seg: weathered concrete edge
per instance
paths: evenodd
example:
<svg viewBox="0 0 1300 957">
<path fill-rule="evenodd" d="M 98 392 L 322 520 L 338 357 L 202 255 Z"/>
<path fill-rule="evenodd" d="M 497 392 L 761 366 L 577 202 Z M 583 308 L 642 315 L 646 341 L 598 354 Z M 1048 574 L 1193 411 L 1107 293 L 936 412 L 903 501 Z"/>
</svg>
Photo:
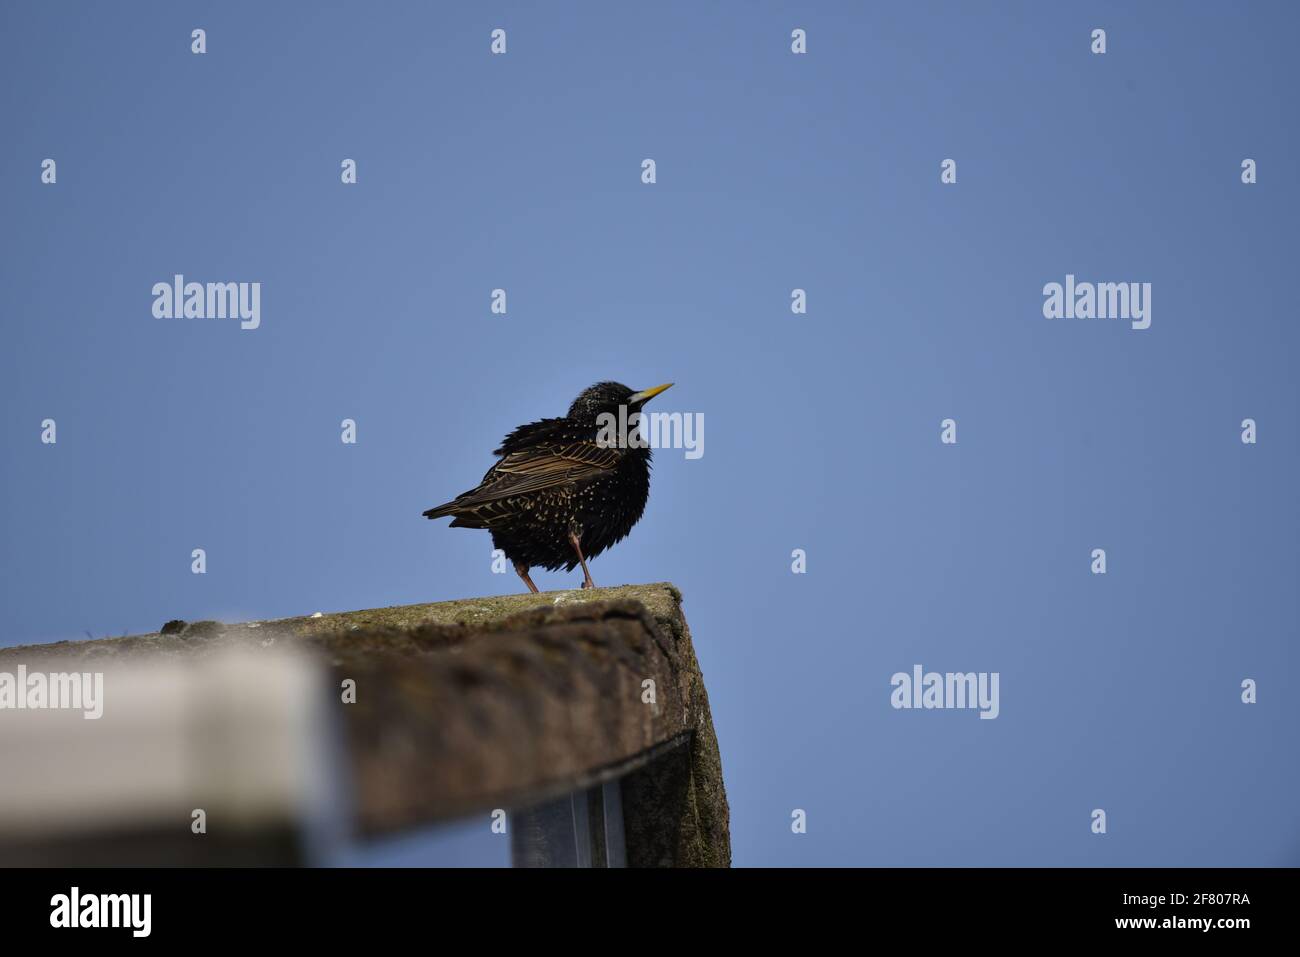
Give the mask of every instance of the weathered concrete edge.
<svg viewBox="0 0 1300 957">
<path fill-rule="evenodd" d="M 231 623 L 206 620 L 186 622 L 184 630 L 174 634 L 155 632 L 97 639 L 57 641 L 0 648 L 0 662 L 11 660 L 55 659 L 67 656 L 89 660 L 102 657 L 131 657 L 142 652 L 161 655 L 206 653 L 233 641 L 263 644 L 285 637 L 303 638 L 349 632 L 390 629 L 409 630 L 424 625 L 461 625 L 471 629 L 488 629 L 520 613 L 548 607 L 624 599 L 639 601 L 658 623 L 672 632 L 674 619 L 681 616 L 682 595 L 674 585 L 664 582 L 583 590 L 569 590 L 496 596 L 338 612 Z"/>
<path fill-rule="evenodd" d="M 678 685 L 670 699 L 686 708 L 653 737 L 673 727 L 690 731 L 689 761 L 684 771 L 685 802 L 674 848 L 659 861 L 684 866 L 728 866 L 730 862 L 729 815 L 717 742 L 703 680 L 682 609 L 682 594 L 669 582 L 582 591 L 565 591 L 492 597 L 240 623 L 194 622 L 172 634 L 154 633 L 86 641 L 74 641 L 0 649 L 0 662 L 66 659 L 103 662 L 157 656 L 199 657 L 231 645 L 267 646 L 285 643 L 328 653 L 336 662 L 368 655 L 387 658 L 438 650 L 426 643 L 412 646 L 403 636 L 418 635 L 425 643 L 431 637 L 451 648 L 468 637 L 515 629 L 551 625 L 571 615 L 549 613 L 561 609 L 582 617 L 581 605 L 635 602 L 643 608 L 651 630 L 673 668 Z M 591 768 L 586 777 L 592 781 L 608 776 L 602 768 Z M 666 738 L 648 743 L 658 748 Z"/>
</svg>

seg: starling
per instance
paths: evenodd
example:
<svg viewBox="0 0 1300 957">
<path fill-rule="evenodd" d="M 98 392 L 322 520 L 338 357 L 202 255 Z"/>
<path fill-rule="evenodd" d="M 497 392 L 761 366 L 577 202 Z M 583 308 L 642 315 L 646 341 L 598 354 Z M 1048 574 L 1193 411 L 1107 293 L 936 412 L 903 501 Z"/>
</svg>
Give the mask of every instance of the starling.
<svg viewBox="0 0 1300 957">
<path fill-rule="evenodd" d="M 639 435 L 614 442 L 602 428 L 611 422 L 624 424 L 652 398 L 670 387 L 671 383 L 636 392 L 617 382 L 600 382 L 586 389 L 575 399 L 564 417 L 544 419 L 515 428 L 494 452 L 501 459 L 489 469 L 478 486 L 450 502 L 422 512 L 429 519 L 454 516 L 450 526 L 489 529 L 495 547 L 502 550 L 531 592 L 538 592 L 528 573 L 533 566 L 570 571 L 581 564 L 584 574 L 583 588 L 595 588 L 586 562 L 626 537 L 642 514 L 648 497 L 651 451 Z"/>
</svg>

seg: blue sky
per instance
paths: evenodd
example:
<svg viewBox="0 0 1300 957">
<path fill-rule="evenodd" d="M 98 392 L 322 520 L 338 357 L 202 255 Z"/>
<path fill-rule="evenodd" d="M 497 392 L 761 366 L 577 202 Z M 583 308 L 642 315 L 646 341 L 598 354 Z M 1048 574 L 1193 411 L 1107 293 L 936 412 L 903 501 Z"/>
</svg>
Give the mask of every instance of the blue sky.
<svg viewBox="0 0 1300 957">
<path fill-rule="evenodd" d="M 562 411 L 584 386 L 611 377 L 637 388 L 675 380 L 659 408 L 705 416 L 705 455 L 657 452 L 648 511 L 630 538 L 591 566 L 600 584 L 670 580 L 680 586 L 714 708 L 740 865 L 1255 865 L 1300 863 L 1297 787 L 1297 338 L 1294 313 L 1296 9 L 1288 4 L 336 4 L 7 4 L 0 11 L 0 235 L 5 310 L 0 354 L 4 645 L 155 630 L 169 618 L 263 618 L 519 591 L 516 577 L 492 575 L 488 535 L 424 521 L 419 513 L 474 485 L 513 426 Z M 151 286 L 178 273 L 198 282 L 261 282 L 261 326 L 153 318 Z M 890 677 L 919 663 L 927 670 L 1000 673 L 1000 714 L 892 709 Z M 1152 325 L 1043 318 L 1043 288 L 1066 278 L 1152 284 Z M 538 573 L 540 588 L 575 587 L 578 575 Z M 507 29 L 508 53 L 490 55 L 489 32 Z M 508 291 L 507 315 L 489 312 L 494 287 Z M 958 444 L 940 443 L 942 419 L 957 420 Z M 808 54 L 790 53 L 793 28 L 807 30 Z M 793 288 L 807 290 L 808 314 L 790 313 Z M 1258 704 L 1240 702 L 1242 679 L 1258 681 Z M 341 419 L 357 421 L 357 444 L 340 443 Z M 1107 550 L 1107 574 L 1090 573 L 1092 549 Z M 357 160 L 358 183 L 339 182 L 343 159 Z M 1092 809 L 1107 810 L 1107 834 L 1090 832 Z M 43 159 L 57 160 L 57 184 L 40 183 Z M 190 53 L 190 30 L 202 27 L 208 53 Z M 1258 183 L 1241 183 L 1242 159 L 1258 162 Z M 807 574 L 790 573 L 794 548 L 807 550 Z M 191 575 L 191 549 L 202 547 L 208 573 Z M 1240 442 L 1245 417 L 1258 422 L 1258 443 Z M 1096 27 L 1108 31 L 1105 55 L 1088 49 Z M 794 808 L 808 812 L 807 834 L 791 833 Z M 57 444 L 40 443 L 45 418 L 57 421 Z M 945 158 L 957 161 L 957 183 L 939 182 Z M 657 183 L 640 182 L 644 158 L 657 161 Z"/>
</svg>

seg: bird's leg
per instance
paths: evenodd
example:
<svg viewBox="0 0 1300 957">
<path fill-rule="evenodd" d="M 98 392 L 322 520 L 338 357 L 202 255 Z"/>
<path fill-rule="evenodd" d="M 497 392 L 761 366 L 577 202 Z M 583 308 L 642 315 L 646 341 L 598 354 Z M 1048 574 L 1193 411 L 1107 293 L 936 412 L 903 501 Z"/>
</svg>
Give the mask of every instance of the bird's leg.
<svg viewBox="0 0 1300 957">
<path fill-rule="evenodd" d="M 591 576 L 580 546 L 580 542 L 576 533 L 570 530 L 569 535 L 569 540 L 575 550 L 584 573 L 584 580 L 582 588 L 597 588 Z"/>
<path fill-rule="evenodd" d="M 521 563 L 517 562 L 513 564 L 517 573 L 532 593 L 538 593 L 539 590 L 532 581 L 529 575 L 529 567 Z"/>
</svg>

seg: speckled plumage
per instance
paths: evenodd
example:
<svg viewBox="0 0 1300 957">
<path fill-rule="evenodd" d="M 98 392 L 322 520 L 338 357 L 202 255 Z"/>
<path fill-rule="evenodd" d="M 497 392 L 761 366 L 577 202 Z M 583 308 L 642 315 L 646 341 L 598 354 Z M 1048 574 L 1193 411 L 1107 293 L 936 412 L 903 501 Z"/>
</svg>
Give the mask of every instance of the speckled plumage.
<svg viewBox="0 0 1300 957">
<path fill-rule="evenodd" d="M 618 418 L 620 405 L 628 407 L 625 416 L 640 410 L 645 401 L 668 386 L 638 394 L 616 382 L 602 382 L 583 391 L 563 418 L 550 418 L 520 426 L 508 435 L 494 454 L 502 457 L 486 473 L 478 486 L 447 503 L 422 513 L 430 519 L 453 515 L 451 526 L 489 529 L 495 546 L 503 551 L 530 588 L 534 587 L 527 573 L 531 567 L 572 570 L 583 563 L 586 586 L 594 585 L 582 559 L 591 559 L 626 537 L 642 514 L 649 494 L 650 448 L 603 446 L 597 442 L 601 412 Z"/>
</svg>

